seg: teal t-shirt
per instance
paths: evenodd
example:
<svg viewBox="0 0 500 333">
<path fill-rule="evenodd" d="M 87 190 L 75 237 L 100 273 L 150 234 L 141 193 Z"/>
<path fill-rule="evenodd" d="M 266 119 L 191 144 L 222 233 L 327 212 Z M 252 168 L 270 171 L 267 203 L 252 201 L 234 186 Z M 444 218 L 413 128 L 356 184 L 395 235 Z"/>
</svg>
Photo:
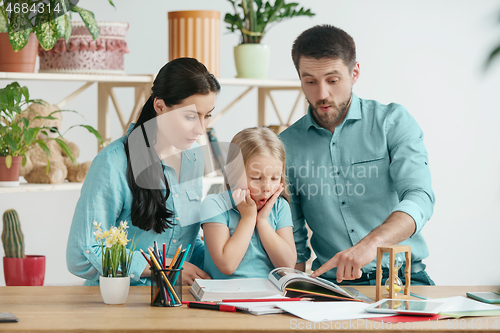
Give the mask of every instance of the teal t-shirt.
<svg viewBox="0 0 500 333">
<path fill-rule="evenodd" d="M 213 261 L 207 248 L 205 248 L 204 270 L 214 279 L 247 278 L 267 278 L 270 271 L 275 268 L 263 247 L 256 228 L 255 229 L 247 250 L 242 260 L 236 270 L 232 275 L 227 275 L 220 272 Z M 231 192 L 226 191 L 220 194 L 216 194 L 210 195 L 203 201 L 201 209 L 201 223 L 215 222 L 226 225 L 229 229 L 230 235 L 233 235 L 240 220 L 241 216 L 235 205 L 231 197 Z M 280 196 L 269 214 L 268 221 L 275 231 L 285 227 L 293 226 L 290 207 L 287 201 Z"/>
</svg>

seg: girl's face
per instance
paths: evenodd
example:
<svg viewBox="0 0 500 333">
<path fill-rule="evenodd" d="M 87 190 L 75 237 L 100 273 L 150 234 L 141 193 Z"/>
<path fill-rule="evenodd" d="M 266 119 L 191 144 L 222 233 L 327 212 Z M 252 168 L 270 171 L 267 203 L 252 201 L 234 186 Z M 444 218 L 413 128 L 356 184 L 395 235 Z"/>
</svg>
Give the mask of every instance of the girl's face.
<svg viewBox="0 0 500 333">
<path fill-rule="evenodd" d="M 167 149 L 172 146 L 179 150 L 188 150 L 198 138 L 205 133 L 206 128 L 210 120 L 211 114 L 215 107 L 215 99 L 216 95 L 213 91 L 206 95 L 193 95 L 183 100 L 180 104 L 170 107 L 166 106 L 163 100 L 159 99 L 154 99 L 154 108 L 158 114 L 157 118 L 158 130 L 156 147 L 160 149 Z"/>
<path fill-rule="evenodd" d="M 248 187 L 251 197 L 256 203 L 258 211 L 266 204 L 269 199 L 280 187 L 282 177 L 283 163 L 277 158 L 267 155 L 259 155 L 251 158 L 248 162 L 246 168 L 246 174 Z"/>
</svg>

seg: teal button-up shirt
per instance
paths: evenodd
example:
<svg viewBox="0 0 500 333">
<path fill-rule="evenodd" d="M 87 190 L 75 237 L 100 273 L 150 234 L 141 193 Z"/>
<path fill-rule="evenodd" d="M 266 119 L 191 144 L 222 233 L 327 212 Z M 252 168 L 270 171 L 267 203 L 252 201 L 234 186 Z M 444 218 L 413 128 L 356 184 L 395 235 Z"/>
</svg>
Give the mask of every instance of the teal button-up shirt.
<svg viewBox="0 0 500 333">
<path fill-rule="evenodd" d="M 432 214 L 435 200 L 432 188 L 427 152 L 423 140 L 423 133 L 417 123 L 403 106 L 392 103 L 387 106 L 371 100 L 360 99 L 353 94 L 352 102 L 344 120 L 335 130 L 333 134 L 328 130 L 317 125 L 310 112 L 279 135 L 285 146 L 287 157 L 286 168 L 290 187 L 291 203 L 298 262 L 308 261 L 311 252 L 307 244 L 305 220 L 312 231 L 310 243 L 317 257 L 313 262 L 312 269 L 316 270 L 337 253 L 353 246 L 384 221 L 392 212 L 399 211 L 407 213 L 415 220 L 416 232 L 401 244 L 410 245 L 412 249 L 412 261 L 419 261 L 428 256 L 427 246 L 420 231 Z M 376 259 L 362 269 L 366 274 L 376 269 Z M 325 273 L 324 277 L 334 279 L 336 275 L 336 268 Z"/>
<path fill-rule="evenodd" d="M 204 158 L 199 149 L 191 149 L 183 152 L 180 173 L 181 177 L 179 183 L 175 170 L 171 167 L 165 164 L 165 175 L 170 186 L 171 193 L 166 202 L 167 208 L 175 213 L 174 220 L 175 226 L 160 234 L 153 231 L 144 231 L 132 225 L 131 219 L 132 194 L 127 181 L 127 162 L 124 143 L 128 136 L 124 136 L 105 147 L 94 159 L 85 179 L 75 211 L 67 244 L 67 265 L 70 272 L 87 280 L 83 285 L 98 285 L 98 279 L 102 272 L 102 261 L 101 248 L 95 239 L 93 225 L 94 221 L 101 224 L 102 230 L 107 230 L 114 225 L 118 226 L 121 221 L 128 221 L 128 240 L 135 236 L 135 242 L 139 239 L 133 258 L 130 273 L 132 285 L 150 285 L 150 278 L 139 278 L 147 264 L 139 249 L 143 249 L 147 255 L 147 249 L 156 240 L 159 246 L 165 242 L 167 246 L 167 258 L 172 258 L 180 245 L 186 248 L 187 244 L 193 244 L 187 258 L 191 262 L 202 267 L 204 252 L 204 245 L 199 236 L 200 226 L 200 213 L 202 193 L 202 179 L 204 167 Z M 131 242 L 126 247 L 130 248 Z"/>
</svg>

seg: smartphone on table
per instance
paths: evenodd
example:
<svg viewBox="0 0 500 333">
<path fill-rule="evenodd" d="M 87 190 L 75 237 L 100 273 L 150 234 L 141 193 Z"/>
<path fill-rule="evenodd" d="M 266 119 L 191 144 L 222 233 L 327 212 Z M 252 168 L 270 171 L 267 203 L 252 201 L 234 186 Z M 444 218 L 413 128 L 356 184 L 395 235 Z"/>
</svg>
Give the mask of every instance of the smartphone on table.
<svg viewBox="0 0 500 333">
<path fill-rule="evenodd" d="M 469 297 L 482 302 L 493 304 L 500 304 L 500 294 L 495 292 L 468 292 L 465 294 Z"/>
<path fill-rule="evenodd" d="M 18 318 L 11 313 L 7 312 L 0 312 L 0 322 L 18 322 Z"/>
</svg>

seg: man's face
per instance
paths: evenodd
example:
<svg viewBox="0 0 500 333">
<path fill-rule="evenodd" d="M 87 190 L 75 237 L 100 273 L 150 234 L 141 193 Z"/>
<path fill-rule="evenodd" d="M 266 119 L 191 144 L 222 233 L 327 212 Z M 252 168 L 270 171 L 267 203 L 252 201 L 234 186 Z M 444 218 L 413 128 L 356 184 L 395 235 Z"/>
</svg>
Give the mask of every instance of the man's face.
<svg viewBox="0 0 500 333">
<path fill-rule="evenodd" d="M 302 88 L 307 99 L 311 106 L 313 118 L 320 126 L 333 131 L 344 119 L 350 104 L 352 92 L 352 87 L 359 77 L 359 65 L 357 62 L 351 72 L 341 59 L 334 59 L 326 58 L 316 59 L 308 57 L 301 57 L 299 63 L 299 71 Z"/>
</svg>

